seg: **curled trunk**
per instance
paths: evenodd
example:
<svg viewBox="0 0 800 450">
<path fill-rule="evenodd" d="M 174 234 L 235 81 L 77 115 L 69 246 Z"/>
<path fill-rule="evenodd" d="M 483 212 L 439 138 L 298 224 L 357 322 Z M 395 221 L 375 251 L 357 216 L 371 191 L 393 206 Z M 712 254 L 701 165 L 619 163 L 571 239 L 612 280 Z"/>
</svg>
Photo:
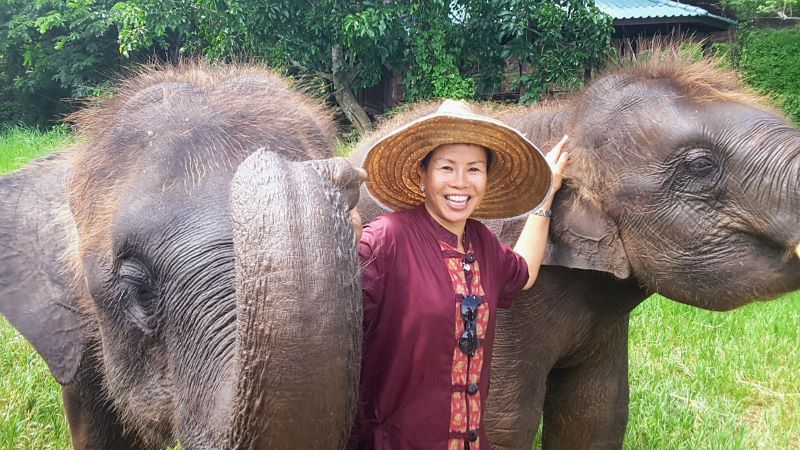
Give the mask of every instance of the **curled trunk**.
<svg viewBox="0 0 800 450">
<path fill-rule="evenodd" d="M 331 184 L 329 175 L 319 168 L 324 161 L 291 163 L 272 153 L 262 151 L 252 156 L 240 166 L 231 187 L 231 209 L 236 259 L 238 383 L 232 428 L 226 448 L 334 449 L 345 447 L 356 405 L 360 351 L 361 298 L 353 232 L 347 217 L 348 206 L 343 197 Z"/>
</svg>

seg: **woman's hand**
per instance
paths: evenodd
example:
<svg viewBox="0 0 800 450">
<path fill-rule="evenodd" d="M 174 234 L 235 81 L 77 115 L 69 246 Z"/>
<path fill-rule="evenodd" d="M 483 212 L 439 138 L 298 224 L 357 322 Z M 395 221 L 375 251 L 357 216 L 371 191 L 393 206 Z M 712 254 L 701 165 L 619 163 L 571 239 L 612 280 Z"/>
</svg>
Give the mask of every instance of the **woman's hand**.
<svg viewBox="0 0 800 450">
<path fill-rule="evenodd" d="M 531 214 L 528 219 L 514 247 L 514 251 L 524 258 L 528 266 L 528 280 L 522 290 L 530 289 L 536 279 L 545 253 L 550 220 L 549 215 Z M 561 151 L 569 136 L 565 136 L 544 156 L 553 172 L 552 189 L 539 207 L 547 210 L 551 207 L 554 195 L 560 188 L 562 184 L 562 175 L 569 158 L 568 152 Z"/>
<path fill-rule="evenodd" d="M 566 167 L 569 157 L 569 153 L 562 150 L 569 137 L 566 134 L 545 156 L 545 158 L 549 164 L 553 175 L 553 181 L 550 195 L 552 195 L 559 190 L 562 184 L 562 175 L 565 167 Z"/>
</svg>

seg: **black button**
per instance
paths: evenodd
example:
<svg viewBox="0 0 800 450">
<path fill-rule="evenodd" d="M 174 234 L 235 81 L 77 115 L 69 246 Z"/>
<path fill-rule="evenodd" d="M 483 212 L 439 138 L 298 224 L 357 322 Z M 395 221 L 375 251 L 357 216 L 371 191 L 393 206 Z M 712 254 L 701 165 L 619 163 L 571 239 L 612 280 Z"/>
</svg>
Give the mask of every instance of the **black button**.
<svg viewBox="0 0 800 450">
<path fill-rule="evenodd" d="M 466 263 L 471 264 L 475 262 L 476 261 L 476 257 L 475 256 L 473 253 L 467 253 L 465 259 Z"/>
<path fill-rule="evenodd" d="M 478 432 L 475 430 L 471 430 L 468 435 L 468 440 L 471 442 L 473 442 L 477 440 L 478 438 Z"/>
<path fill-rule="evenodd" d="M 476 384 L 470 384 L 467 388 L 467 393 L 471 395 L 473 395 L 477 393 L 479 389 L 478 385 Z"/>
</svg>

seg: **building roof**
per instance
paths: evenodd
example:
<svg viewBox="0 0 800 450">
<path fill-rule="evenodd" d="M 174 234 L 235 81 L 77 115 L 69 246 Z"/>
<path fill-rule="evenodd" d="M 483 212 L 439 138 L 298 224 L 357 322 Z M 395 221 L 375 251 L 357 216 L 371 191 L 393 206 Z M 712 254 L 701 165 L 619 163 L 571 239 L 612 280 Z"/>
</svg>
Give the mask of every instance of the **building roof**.
<svg viewBox="0 0 800 450">
<path fill-rule="evenodd" d="M 599 9 L 613 18 L 615 25 L 620 25 L 634 23 L 645 23 L 668 22 L 672 23 L 685 22 L 700 22 L 710 25 L 715 25 L 721 28 L 726 28 L 737 25 L 736 20 L 713 14 L 702 8 L 669 0 L 594 0 Z"/>
</svg>

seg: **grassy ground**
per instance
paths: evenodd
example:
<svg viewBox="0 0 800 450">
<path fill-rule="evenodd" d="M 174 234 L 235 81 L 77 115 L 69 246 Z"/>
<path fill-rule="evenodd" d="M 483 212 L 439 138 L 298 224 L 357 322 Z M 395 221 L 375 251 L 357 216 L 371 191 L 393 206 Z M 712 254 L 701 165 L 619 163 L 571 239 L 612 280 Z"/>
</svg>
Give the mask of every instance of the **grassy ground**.
<svg viewBox="0 0 800 450">
<path fill-rule="evenodd" d="M 749 305 L 733 312 L 717 313 L 700 310 L 655 296 L 632 313 L 630 364 L 631 412 L 625 448 L 632 449 L 800 449 L 800 291 L 774 301 Z"/>
<path fill-rule="evenodd" d="M 0 128 L 0 175 L 20 167 L 30 160 L 47 154 L 58 148 L 62 148 L 70 142 L 71 138 L 67 130 L 61 127 L 49 132 L 44 132 L 23 128 Z"/>
<path fill-rule="evenodd" d="M 745 449 L 800 449 L 800 292 L 772 302 L 752 305 L 729 313 L 714 313 L 678 304 L 656 296 L 632 313 L 631 348 L 631 415 L 625 449 L 701 449 L 718 450 Z M 69 447 L 69 437 L 61 406 L 59 389 L 41 359 L 7 322 L 0 318 L 0 449 L 61 449 Z M 0 173 L 15 169 L 30 159 L 67 144 L 69 136 L 64 132 L 42 134 L 15 128 L 0 134 Z"/>
</svg>

